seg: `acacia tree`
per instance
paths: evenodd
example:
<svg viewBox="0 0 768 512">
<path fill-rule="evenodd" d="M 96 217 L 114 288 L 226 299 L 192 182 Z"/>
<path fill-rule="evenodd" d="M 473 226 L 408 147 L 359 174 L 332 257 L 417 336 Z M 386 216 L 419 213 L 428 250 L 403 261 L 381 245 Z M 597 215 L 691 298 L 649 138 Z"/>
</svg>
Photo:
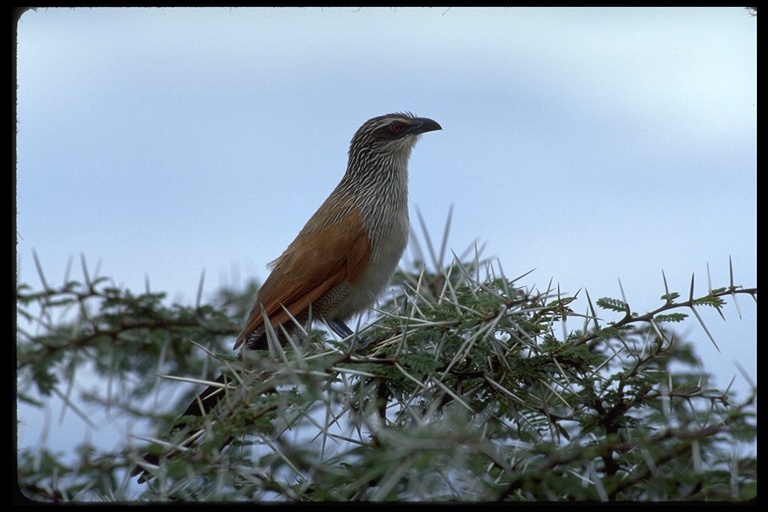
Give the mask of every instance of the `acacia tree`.
<svg viewBox="0 0 768 512">
<path fill-rule="evenodd" d="M 39 447 L 18 453 L 18 484 L 25 497 L 42 500 L 298 500 L 317 501 L 382 500 L 523 501 L 752 499 L 756 494 L 756 455 L 735 456 L 733 445 L 754 441 L 756 433 L 756 391 L 738 402 L 730 391 L 711 387 L 690 342 L 670 328 L 706 308 L 722 309 L 742 295 L 756 300 L 757 290 L 730 283 L 695 297 L 693 282 L 685 294 L 664 287 L 657 310 L 637 315 L 627 299 L 563 296 L 552 290 L 529 290 L 487 261 L 463 256 L 446 268 L 416 264 L 401 272 L 374 322 L 360 327 L 353 340 L 335 340 L 322 330 L 312 330 L 302 342 L 274 348 L 246 365 L 230 354 L 230 345 L 255 294 L 255 283 L 240 291 L 223 289 L 207 304 L 199 293 L 196 305 L 167 305 L 163 293 L 136 293 L 110 285 L 106 278 L 90 277 L 83 263 L 84 280 L 50 286 L 39 268 L 42 286 L 38 291 L 22 284 L 17 287 L 18 323 L 36 327 L 17 329 L 18 400 L 37 407 L 50 397 L 64 398 L 73 408 L 81 404 L 107 406 L 129 420 L 152 422 L 152 439 L 142 445 L 128 439 L 123 449 L 108 451 L 85 442 L 73 461 Z M 196 391 L 223 370 L 235 381 L 211 416 L 188 420 L 184 429 L 170 429 Z M 197 384 L 156 410 L 145 406 L 157 383 L 157 374 Z M 142 460 L 144 450 L 163 456 L 141 487 L 128 475 Z M 86 369 L 110 385 L 72 397 L 73 382 Z"/>
</svg>

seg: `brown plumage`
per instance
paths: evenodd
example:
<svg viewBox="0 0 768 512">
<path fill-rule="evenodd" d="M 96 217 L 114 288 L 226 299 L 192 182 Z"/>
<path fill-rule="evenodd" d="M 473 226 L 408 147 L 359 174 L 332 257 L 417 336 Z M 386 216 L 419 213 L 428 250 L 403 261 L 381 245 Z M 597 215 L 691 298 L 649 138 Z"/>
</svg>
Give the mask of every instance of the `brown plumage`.
<svg viewBox="0 0 768 512">
<path fill-rule="evenodd" d="M 341 181 L 283 253 L 270 265 L 271 273 L 258 291 L 255 303 L 233 348 L 244 351 L 268 349 L 266 317 L 281 343 L 285 343 L 285 334 L 292 335 L 297 331 L 295 321 L 302 325 L 311 320 L 321 320 L 343 338 L 353 334 L 345 322 L 354 315 L 370 307 L 389 282 L 406 246 L 409 228 L 407 198 L 408 158 L 420 134 L 442 129 L 437 122 L 405 113 L 394 113 L 370 119 L 359 128 L 351 141 L 347 170 Z M 222 385 L 229 381 L 223 375 L 217 379 L 219 386 L 211 386 L 190 403 L 184 415 L 206 416 L 225 394 Z M 158 458 L 147 455 L 146 462 L 155 466 Z M 146 473 L 144 465 L 135 469 L 133 474 Z M 183 427 L 183 422 L 177 422 L 175 429 Z"/>
</svg>

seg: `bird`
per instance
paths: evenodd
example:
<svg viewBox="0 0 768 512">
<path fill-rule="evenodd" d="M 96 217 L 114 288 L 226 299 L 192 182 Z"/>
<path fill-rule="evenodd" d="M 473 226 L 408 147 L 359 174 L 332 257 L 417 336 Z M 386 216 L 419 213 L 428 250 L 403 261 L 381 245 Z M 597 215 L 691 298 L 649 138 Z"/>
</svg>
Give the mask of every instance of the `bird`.
<svg viewBox="0 0 768 512">
<path fill-rule="evenodd" d="M 321 321 L 344 340 L 354 334 L 347 324 L 351 317 L 368 309 L 388 285 L 407 244 L 409 232 L 408 191 L 408 164 L 412 150 L 422 134 L 443 129 L 441 125 L 430 118 L 418 117 L 408 112 L 397 112 L 371 118 L 359 127 L 350 141 L 346 171 L 337 185 L 280 256 L 268 265 L 270 273 L 257 292 L 254 303 L 233 348 L 241 358 L 260 350 L 268 350 L 270 337 L 284 344 L 310 321 Z M 182 416 L 206 416 L 225 395 L 226 388 L 233 379 L 223 374 L 191 402 Z M 150 468 L 160 462 L 157 455 L 146 454 L 142 463 L 133 468 L 132 476 L 141 475 L 140 482 L 151 478 Z M 182 429 L 186 424 L 180 418 L 172 429 Z"/>
</svg>

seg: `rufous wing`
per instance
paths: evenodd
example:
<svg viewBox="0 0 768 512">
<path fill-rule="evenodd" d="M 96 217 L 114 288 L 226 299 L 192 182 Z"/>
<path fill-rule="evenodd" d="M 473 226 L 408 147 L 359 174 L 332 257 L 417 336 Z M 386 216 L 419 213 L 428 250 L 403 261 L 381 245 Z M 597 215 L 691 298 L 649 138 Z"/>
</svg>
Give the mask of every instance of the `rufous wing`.
<svg viewBox="0 0 768 512">
<path fill-rule="evenodd" d="M 322 296 L 345 280 L 353 285 L 367 268 L 370 252 L 370 241 L 364 229 L 361 217 L 356 210 L 350 210 L 341 218 L 331 222 L 319 215 L 312 218 L 297 237 L 274 263 L 273 270 L 258 292 L 257 300 L 235 345 L 235 350 L 255 331 L 263 326 L 265 312 L 272 326 L 276 327 L 290 321 L 290 316 L 296 317 Z"/>
</svg>

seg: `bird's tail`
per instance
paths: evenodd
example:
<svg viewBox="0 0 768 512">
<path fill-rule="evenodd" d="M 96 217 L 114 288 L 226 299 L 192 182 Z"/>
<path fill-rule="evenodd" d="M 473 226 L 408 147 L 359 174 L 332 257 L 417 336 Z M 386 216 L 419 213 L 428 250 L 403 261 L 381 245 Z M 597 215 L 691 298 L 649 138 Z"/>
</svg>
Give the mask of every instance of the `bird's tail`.
<svg viewBox="0 0 768 512">
<path fill-rule="evenodd" d="M 186 417 L 207 417 L 232 387 L 234 379 L 222 373 L 216 380 L 192 400 L 182 415 L 176 422 L 172 428 L 171 433 L 183 432 L 187 425 Z M 139 476 L 139 483 L 145 482 L 152 478 L 152 470 L 158 469 L 160 458 L 167 458 L 192 445 L 202 434 L 203 429 L 196 432 L 191 432 L 181 441 L 171 447 L 169 451 L 161 455 L 154 453 L 146 453 L 143 457 L 143 461 L 137 464 L 131 472 L 131 476 Z M 223 445 L 230 443 L 232 438 L 228 438 Z"/>
</svg>

